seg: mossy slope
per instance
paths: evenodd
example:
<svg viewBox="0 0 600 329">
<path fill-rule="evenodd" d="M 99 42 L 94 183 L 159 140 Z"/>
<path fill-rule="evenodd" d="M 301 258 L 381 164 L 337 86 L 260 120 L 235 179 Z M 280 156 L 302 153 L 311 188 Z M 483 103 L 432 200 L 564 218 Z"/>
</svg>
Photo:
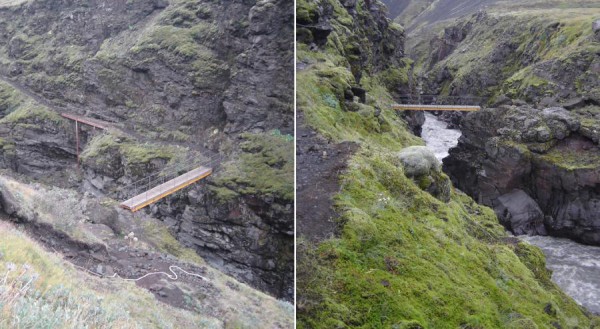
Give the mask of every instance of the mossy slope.
<svg viewBox="0 0 600 329">
<path fill-rule="evenodd" d="M 298 48 L 298 60 L 307 66 L 298 73 L 298 110 L 304 113 L 307 124 L 335 142 L 348 141 L 358 142 L 362 148 L 352 158 L 341 182 L 341 189 L 335 200 L 343 230 L 339 237 L 314 245 L 299 236 L 298 249 L 298 328 L 553 328 L 588 328 L 593 326 L 593 320 L 550 281 L 544 258 L 539 249 L 508 239 L 491 209 L 479 206 L 467 196 L 457 191 L 452 191 L 450 203 L 443 203 L 422 190 L 410 179 L 405 176 L 395 153 L 402 148 L 412 145 L 422 145 L 423 141 L 409 133 L 406 123 L 389 108 L 392 98 L 383 78 L 381 71 L 365 65 L 360 82 L 367 91 L 367 102 L 354 112 L 344 105 L 344 89 L 356 82 L 356 75 L 345 51 L 335 45 L 342 44 L 358 29 L 367 28 L 345 10 L 337 0 L 298 3 L 309 18 L 316 9 L 328 5 L 337 8 L 329 22 L 333 28 L 326 44 L 316 51 L 301 43 Z M 358 0 L 356 11 L 364 14 L 365 2 Z M 354 23 L 354 30 L 343 28 Z"/>
<path fill-rule="evenodd" d="M 425 29 L 414 31 L 411 37 L 412 48 L 410 52 L 417 63 L 418 70 L 425 79 L 427 94 L 474 95 L 494 99 L 501 95 L 537 104 L 546 98 L 545 103 L 559 102 L 578 97 L 599 100 L 597 67 L 599 62 L 597 54 L 600 49 L 600 42 L 592 30 L 592 23 L 600 14 L 600 6 L 584 1 L 575 1 L 558 8 L 545 3 L 513 4 L 500 4 L 457 21 L 442 21 Z"/>
</svg>

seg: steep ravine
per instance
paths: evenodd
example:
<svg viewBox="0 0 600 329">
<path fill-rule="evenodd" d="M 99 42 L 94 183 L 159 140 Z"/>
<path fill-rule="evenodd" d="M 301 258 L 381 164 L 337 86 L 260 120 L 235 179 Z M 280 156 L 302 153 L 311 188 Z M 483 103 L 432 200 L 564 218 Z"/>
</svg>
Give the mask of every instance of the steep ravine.
<svg viewBox="0 0 600 329">
<path fill-rule="evenodd" d="M 552 271 L 552 280 L 558 284 L 565 292 L 590 311 L 596 314 L 600 314 L 600 247 L 588 246 L 564 239 L 547 236 L 528 236 L 524 235 L 519 238 L 541 248 L 546 257 L 547 267 Z M 423 137 L 428 147 L 432 149 L 440 159 L 448 156 L 448 151 L 458 143 L 460 132 L 456 130 L 446 128 L 446 123 L 440 120 L 435 116 L 426 113 L 426 121 L 423 127 Z"/>
<path fill-rule="evenodd" d="M 0 74 L 12 83 L 0 82 L 0 167 L 43 183 L 122 201 L 132 195 L 131 183 L 152 174 L 159 175 L 164 168 L 198 157 L 206 158 L 218 152 L 223 160 L 210 178 L 163 201 L 145 211 L 163 220 L 181 243 L 194 249 L 216 267 L 271 295 L 289 300 L 293 298 L 293 176 L 292 127 L 293 77 L 288 74 L 293 65 L 292 3 L 274 0 L 217 2 L 189 0 L 162 1 L 158 0 L 70 2 L 35 0 L 0 6 Z M 116 128 L 104 132 L 81 126 L 81 171 L 75 171 L 75 136 L 73 123 L 59 116 L 63 110 L 112 122 Z"/>
</svg>

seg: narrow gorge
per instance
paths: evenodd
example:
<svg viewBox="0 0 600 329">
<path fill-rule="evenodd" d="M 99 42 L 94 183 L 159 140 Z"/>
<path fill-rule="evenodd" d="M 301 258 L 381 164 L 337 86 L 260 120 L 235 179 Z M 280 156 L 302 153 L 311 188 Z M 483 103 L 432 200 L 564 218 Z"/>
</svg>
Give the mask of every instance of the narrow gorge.
<svg viewBox="0 0 600 329">
<path fill-rule="evenodd" d="M 297 160 L 311 168 L 299 176 L 298 203 L 314 204 L 309 193 L 320 177 L 327 179 L 328 194 L 315 211 L 297 216 L 299 222 L 327 224 L 327 234 L 300 228 L 298 247 L 298 322 L 300 328 L 350 328 L 354 327 L 429 328 L 597 328 L 600 323 L 597 315 L 597 247 L 584 245 L 597 243 L 598 229 L 598 119 L 599 8 L 595 1 L 385 1 L 389 11 L 378 1 L 305 0 L 298 3 L 297 30 L 298 44 L 298 110 L 303 133 L 297 138 L 315 146 L 298 148 Z M 471 113 L 434 115 L 394 110 L 391 104 L 412 101 L 434 104 L 452 99 L 462 105 L 482 105 L 482 110 Z M 564 242 L 563 236 L 585 244 Z"/>
</svg>

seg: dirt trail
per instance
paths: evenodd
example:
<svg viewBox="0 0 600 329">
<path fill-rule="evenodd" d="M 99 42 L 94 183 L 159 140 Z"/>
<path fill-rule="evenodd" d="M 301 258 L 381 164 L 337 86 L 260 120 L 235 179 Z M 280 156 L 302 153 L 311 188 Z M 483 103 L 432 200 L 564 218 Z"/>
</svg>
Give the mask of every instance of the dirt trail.
<svg viewBox="0 0 600 329">
<path fill-rule="evenodd" d="M 91 245 L 76 241 L 64 233 L 55 230 L 47 224 L 37 223 L 18 223 L 16 224 L 32 238 L 42 244 L 48 251 L 61 254 L 63 258 L 78 268 L 98 277 L 104 277 L 108 280 L 137 279 L 153 272 L 164 272 L 175 278 L 171 270 L 172 268 L 178 278 L 174 280 L 165 274 L 153 274 L 136 281 L 136 285 L 152 292 L 157 300 L 179 308 L 190 310 L 196 310 L 195 306 L 180 288 L 180 284 L 193 286 L 196 291 L 207 296 L 218 295 L 218 290 L 211 282 L 208 276 L 206 267 L 200 267 L 178 261 L 174 256 L 141 248 L 142 240 L 134 243 L 118 237 L 108 227 L 98 224 L 94 231 L 97 236 L 105 241 L 106 245 L 99 244 Z M 0 219 L 14 222 L 16 219 L 10 219 L 6 214 L 1 214 Z M 187 274 L 172 266 L 179 267 L 185 271 L 207 278 L 202 279 L 194 275 Z M 119 277 L 114 277 L 115 273 Z"/>
<path fill-rule="evenodd" d="M 357 144 L 350 142 L 344 142 L 339 144 L 331 143 L 310 128 L 305 125 L 303 114 L 299 111 L 297 121 L 297 202 L 299 206 L 297 210 L 297 236 L 306 238 L 312 241 L 321 241 L 337 234 L 338 226 L 334 220 L 338 215 L 334 208 L 333 198 L 340 188 L 339 176 L 346 168 L 348 160 L 358 148 Z"/>
</svg>

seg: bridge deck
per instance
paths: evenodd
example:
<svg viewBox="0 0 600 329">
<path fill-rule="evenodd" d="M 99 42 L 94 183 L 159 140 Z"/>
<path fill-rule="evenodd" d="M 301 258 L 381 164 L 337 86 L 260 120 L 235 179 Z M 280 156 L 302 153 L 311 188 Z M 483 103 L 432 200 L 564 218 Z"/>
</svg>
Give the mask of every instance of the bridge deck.
<svg viewBox="0 0 600 329">
<path fill-rule="evenodd" d="M 199 167 L 153 188 L 134 197 L 124 202 L 120 205 L 121 207 L 135 212 L 169 195 L 194 183 L 208 176 L 212 173 L 212 168 L 203 167 Z"/>
<path fill-rule="evenodd" d="M 409 104 L 395 104 L 391 107 L 397 110 L 404 110 L 427 111 L 477 111 L 482 110 L 480 106 L 453 105 L 431 105 Z"/>
<path fill-rule="evenodd" d="M 61 113 L 61 116 L 79 122 L 86 124 L 90 126 L 95 127 L 101 129 L 105 129 L 109 128 L 112 124 L 108 122 L 96 119 L 90 118 L 68 113 Z"/>
</svg>

